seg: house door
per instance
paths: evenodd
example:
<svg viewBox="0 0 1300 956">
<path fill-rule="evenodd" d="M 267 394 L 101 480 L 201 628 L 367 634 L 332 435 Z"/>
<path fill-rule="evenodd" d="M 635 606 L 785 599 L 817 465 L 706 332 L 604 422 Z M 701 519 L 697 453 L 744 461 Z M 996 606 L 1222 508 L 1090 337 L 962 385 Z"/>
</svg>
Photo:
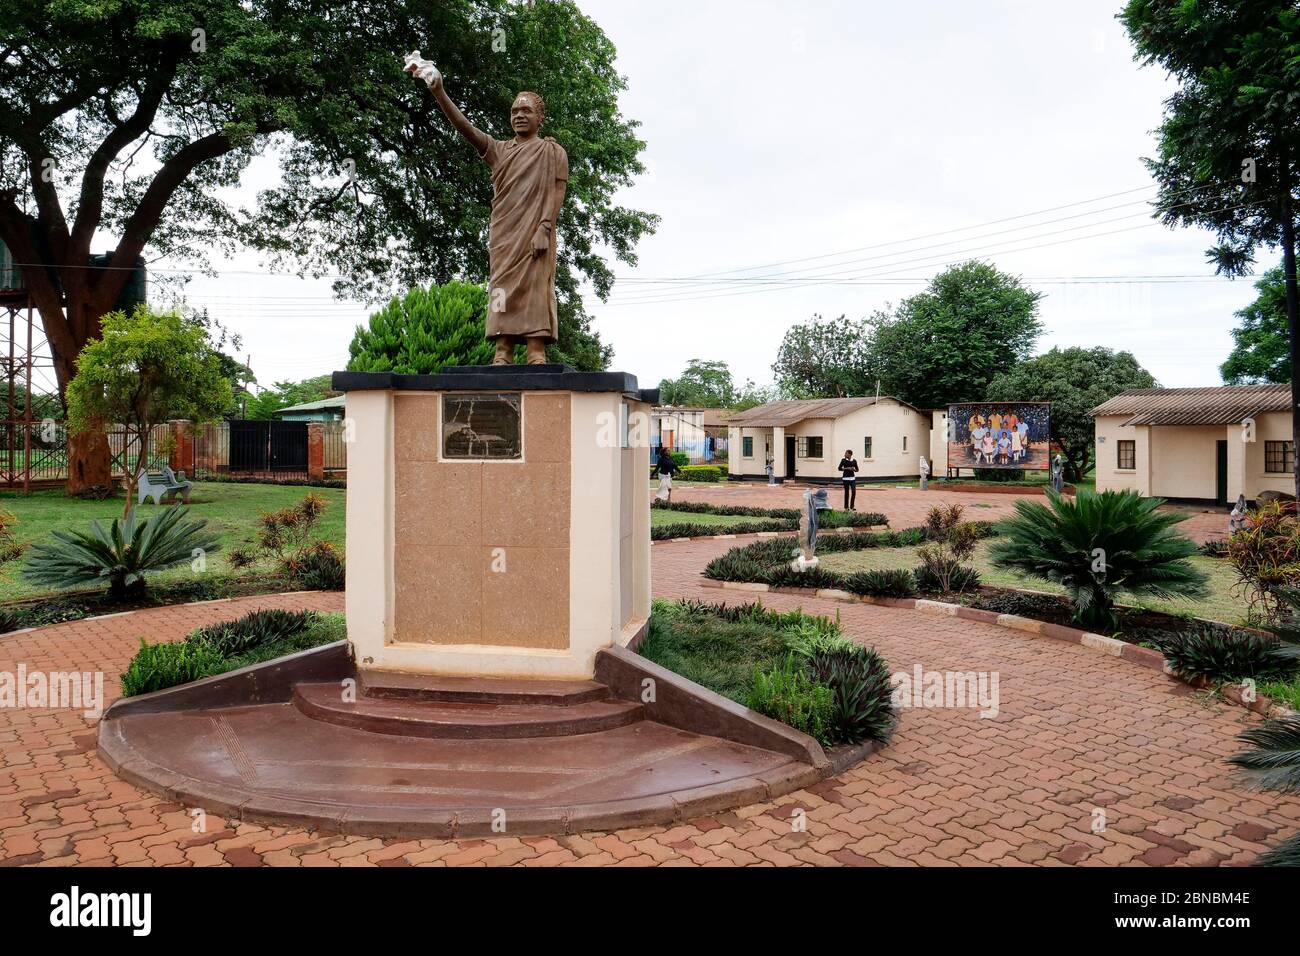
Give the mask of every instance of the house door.
<svg viewBox="0 0 1300 956">
<path fill-rule="evenodd" d="M 1226 440 L 1217 440 L 1216 445 L 1216 505 L 1226 505 L 1228 496 L 1227 488 L 1228 480 L 1228 444 Z"/>
<path fill-rule="evenodd" d="M 785 439 L 785 444 L 786 478 L 793 479 L 796 477 L 796 438 L 788 435 Z"/>
</svg>

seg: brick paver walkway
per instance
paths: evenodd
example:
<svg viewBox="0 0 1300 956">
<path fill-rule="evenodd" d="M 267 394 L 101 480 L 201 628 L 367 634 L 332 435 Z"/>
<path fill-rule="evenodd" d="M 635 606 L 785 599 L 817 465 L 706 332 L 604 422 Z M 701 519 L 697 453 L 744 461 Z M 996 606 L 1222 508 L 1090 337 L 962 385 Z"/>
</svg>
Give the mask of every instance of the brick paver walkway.
<svg viewBox="0 0 1300 956">
<path fill-rule="evenodd" d="M 987 720 L 968 709 L 908 709 L 891 746 L 842 775 L 781 799 L 673 826 L 564 837 L 509 837 L 455 841 L 395 841 L 314 834 L 289 828 L 229 823 L 210 814 L 204 832 L 195 832 L 191 808 L 165 801 L 118 780 L 94 754 L 94 725 L 78 712 L 0 709 L 0 865 L 66 866 L 79 864 L 348 866 L 357 865 L 1064 865 L 1244 863 L 1300 825 L 1300 801 L 1249 792 L 1234 784 L 1222 759 L 1235 750 L 1234 733 L 1257 719 L 1241 709 L 1200 699 L 1152 670 L 1071 645 L 975 622 L 886 608 L 765 594 L 765 603 L 839 615 L 848 634 L 881 650 L 895 670 L 997 671 L 1001 712 Z M 259 598 L 158 610 L 61 625 L 0 639 L 0 669 L 104 669 L 109 697 L 117 694 L 115 678 L 145 635 L 154 640 L 179 637 L 195 626 L 268 605 L 340 610 L 341 594 L 318 594 Z M 656 544 L 653 556 L 656 594 L 719 600 L 725 595 L 699 585 L 698 569 L 731 541 Z"/>
<path fill-rule="evenodd" d="M 924 493 L 915 488 L 901 488 L 886 484 L 864 484 L 859 485 L 856 501 L 856 510 L 883 513 L 889 518 L 891 527 L 898 529 L 923 524 L 929 509 L 936 505 L 945 506 L 955 503 L 965 506 L 967 520 L 996 520 L 1013 514 L 1016 501 L 1022 499 L 1045 502 L 1040 494 L 1021 494 L 973 493 L 942 491 L 933 486 Z M 808 486 L 795 483 L 772 486 L 759 482 L 726 482 L 710 485 L 701 484 L 674 489 L 674 500 L 770 508 L 802 506 L 802 493 Z M 1169 505 L 1165 506 L 1189 515 L 1178 529 L 1198 544 L 1212 538 L 1225 538 L 1229 509 L 1209 506 Z M 842 491 L 837 485 L 828 488 L 831 506 L 839 508 L 843 502 Z"/>
</svg>

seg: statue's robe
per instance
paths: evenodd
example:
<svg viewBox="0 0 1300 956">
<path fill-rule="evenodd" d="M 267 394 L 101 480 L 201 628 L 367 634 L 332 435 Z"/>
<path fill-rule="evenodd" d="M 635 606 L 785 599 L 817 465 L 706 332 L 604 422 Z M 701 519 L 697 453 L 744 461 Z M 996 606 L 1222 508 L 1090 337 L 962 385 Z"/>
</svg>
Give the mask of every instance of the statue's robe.
<svg viewBox="0 0 1300 956">
<path fill-rule="evenodd" d="M 490 222 L 489 254 L 490 258 L 489 308 L 486 333 L 488 339 L 500 336 L 559 338 L 555 285 L 557 225 L 553 220 L 548 250 L 535 258 L 532 251 L 533 238 L 543 219 L 559 214 L 552 190 L 563 189 L 569 177 L 567 153 L 554 139 L 536 137 L 526 142 L 490 139 L 482 158 L 491 169 L 494 191 Z"/>
</svg>

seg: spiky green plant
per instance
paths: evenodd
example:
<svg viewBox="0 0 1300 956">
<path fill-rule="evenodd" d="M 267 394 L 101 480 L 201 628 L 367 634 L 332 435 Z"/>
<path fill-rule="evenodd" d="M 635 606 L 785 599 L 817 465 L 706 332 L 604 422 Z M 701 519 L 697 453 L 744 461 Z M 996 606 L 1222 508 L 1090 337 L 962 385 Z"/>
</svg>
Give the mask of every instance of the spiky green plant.
<svg viewBox="0 0 1300 956">
<path fill-rule="evenodd" d="M 35 545 L 23 570 L 23 578 L 36 585 L 61 589 L 92 585 L 107 586 L 111 597 L 120 600 L 139 596 L 145 589 L 147 574 L 173 567 L 192 560 L 197 550 L 209 555 L 220 548 L 218 539 L 205 533 L 207 520 L 186 518 L 186 510 L 174 506 L 155 513 L 143 523 L 136 523 L 134 507 L 125 519 L 115 519 L 106 530 L 98 521 L 93 521 L 88 531 L 53 531 L 53 541 Z"/>
<path fill-rule="evenodd" d="M 1229 762 L 1241 768 L 1250 786 L 1287 795 L 1300 794 L 1300 715 L 1292 714 L 1248 729 L 1238 735 L 1238 739 L 1254 746 L 1253 750 L 1242 752 L 1229 757 Z M 1300 833 L 1296 833 L 1257 859 L 1257 865 L 1272 866 L 1300 866 Z"/>
<path fill-rule="evenodd" d="M 1142 497 L 1135 491 L 1082 492 L 1073 500 L 1049 491 L 1047 505 L 1022 500 L 1016 503 L 1016 514 L 1000 524 L 1001 535 L 989 546 L 989 557 L 996 566 L 1061 585 L 1075 607 L 1075 620 L 1087 628 L 1114 631 L 1117 622 L 1113 607 L 1119 593 L 1165 598 L 1201 596 L 1206 590 L 1206 577 L 1186 560 L 1197 551 L 1195 544 L 1172 528 L 1185 518 L 1179 513 L 1158 511 L 1164 500 Z"/>
</svg>

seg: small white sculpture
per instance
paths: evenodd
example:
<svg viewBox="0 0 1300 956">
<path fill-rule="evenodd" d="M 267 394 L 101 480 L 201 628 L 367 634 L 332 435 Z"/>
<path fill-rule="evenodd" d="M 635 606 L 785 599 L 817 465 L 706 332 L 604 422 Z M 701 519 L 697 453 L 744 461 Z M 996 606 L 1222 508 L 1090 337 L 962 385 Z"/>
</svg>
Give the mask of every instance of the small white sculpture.
<svg viewBox="0 0 1300 956">
<path fill-rule="evenodd" d="M 928 479 L 930 472 L 930 467 L 925 457 L 920 455 L 919 462 L 920 490 L 928 490 Z"/>
<path fill-rule="evenodd" d="M 430 84 L 441 77 L 441 73 L 431 61 L 421 58 L 421 51 L 417 48 L 405 57 L 404 71 L 412 74 Z"/>
</svg>

